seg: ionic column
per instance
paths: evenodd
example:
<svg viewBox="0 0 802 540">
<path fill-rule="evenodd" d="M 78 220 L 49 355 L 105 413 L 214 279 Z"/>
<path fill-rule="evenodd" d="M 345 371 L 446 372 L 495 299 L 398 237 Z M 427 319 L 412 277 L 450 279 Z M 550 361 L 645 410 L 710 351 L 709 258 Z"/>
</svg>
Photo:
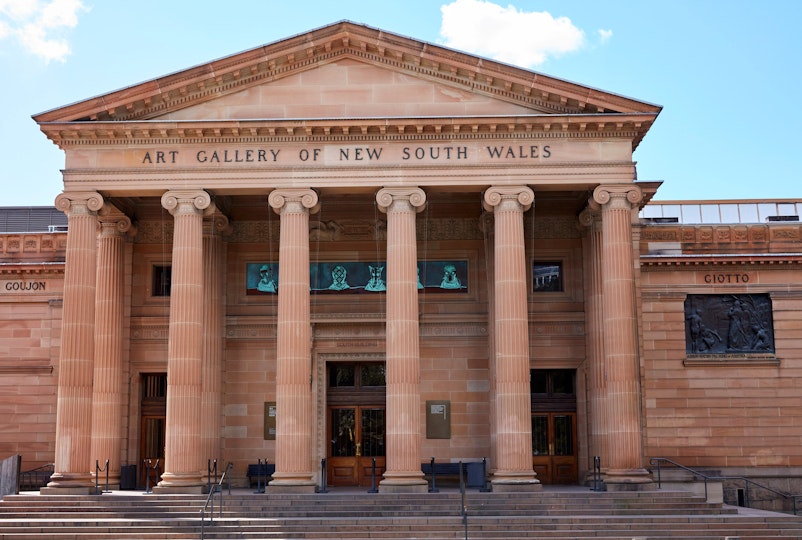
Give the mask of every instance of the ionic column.
<svg viewBox="0 0 802 540">
<path fill-rule="evenodd" d="M 201 408 L 201 454 L 202 462 L 221 458 L 221 421 L 224 314 L 225 249 L 221 234 L 229 233 L 231 228 L 227 217 L 218 211 L 213 203 L 206 211 L 207 217 L 203 223 L 203 324 L 203 346 Z M 222 472 L 223 463 L 218 463 L 218 472 Z"/>
<path fill-rule="evenodd" d="M 378 488 L 383 492 L 426 491 L 426 483 L 420 467 L 420 365 L 418 303 L 417 248 L 415 215 L 425 207 L 426 195 L 420 188 L 383 188 L 376 195 L 379 210 L 387 214 L 386 375 L 386 469 Z"/>
<path fill-rule="evenodd" d="M 538 490 L 540 486 L 533 469 L 532 452 L 528 309 L 527 303 L 528 293 L 525 248 L 523 229 L 523 213 L 530 208 L 534 198 L 532 190 L 525 186 L 491 187 L 484 194 L 484 208 L 494 213 L 495 246 L 494 251 L 495 286 L 494 302 L 495 306 L 494 334 L 496 357 L 494 364 L 496 390 L 494 411 L 496 459 L 492 481 L 494 491 Z"/>
<path fill-rule="evenodd" d="M 96 307 L 94 381 L 92 405 L 91 463 L 93 475 L 95 461 L 103 468 L 108 459 L 108 477 L 110 488 L 119 487 L 123 405 L 123 334 L 125 297 L 124 290 L 124 258 L 125 236 L 131 229 L 131 220 L 113 207 L 107 205 L 100 211 L 100 233 L 98 241 Z M 104 484 L 106 477 L 105 472 L 101 472 L 97 483 Z"/>
<path fill-rule="evenodd" d="M 643 454 L 640 415 L 640 395 L 634 278 L 632 236 L 633 207 L 643 198 L 640 189 L 632 184 L 600 185 L 593 191 L 593 200 L 601 206 L 602 220 L 602 305 L 604 321 L 604 370 L 606 374 L 605 411 L 606 417 L 603 422 L 608 428 L 607 484 L 610 490 L 622 484 L 643 484 L 652 481 L 643 465 Z"/>
<path fill-rule="evenodd" d="M 162 206 L 174 216 L 168 352 L 168 379 L 166 412 L 165 471 L 159 484 L 154 489 L 163 492 L 199 492 L 204 484 L 205 463 L 202 459 L 200 435 L 201 416 L 202 338 L 204 304 L 202 240 L 203 226 L 203 211 L 211 205 L 210 195 L 203 190 L 167 191 L 161 198 Z"/>
<path fill-rule="evenodd" d="M 42 493 L 53 494 L 68 493 L 83 494 L 94 488 L 90 473 L 92 406 L 92 388 L 94 353 L 97 234 L 97 213 L 105 202 L 97 192 L 64 192 L 56 198 L 55 206 L 68 215 L 68 229 L 63 298 L 62 339 L 60 352 L 56 418 L 55 471 Z"/>
<path fill-rule="evenodd" d="M 312 445 L 314 425 L 311 380 L 311 351 L 309 253 L 309 214 L 318 211 L 318 195 L 311 189 L 283 189 L 270 192 L 268 203 L 280 216 L 279 279 L 277 314 L 276 431 L 276 471 L 268 487 L 270 491 L 293 491 L 314 492 L 316 468 L 313 464 Z"/>
<path fill-rule="evenodd" d="M 588 228 L 583 247 L 583 255 L 586 275 L 585 286 L 587 329 L 587 342 L 586 351 L 588 362 L 589 396 L 589 458 L 599 455 L 602 469 L 606 470 L 610 456 L 609 441 L 609 431 L 605 403 L 607 377 L 604 356 L 604 326 L 602 266 L 603 252 L 603 240 L 600 208 L 596 202 L 591 200 L 588 207 L 580 215 L 580 223 Z M 592 470 L 593 464 L 588 462 L 588 469 Z"/>
</svg>

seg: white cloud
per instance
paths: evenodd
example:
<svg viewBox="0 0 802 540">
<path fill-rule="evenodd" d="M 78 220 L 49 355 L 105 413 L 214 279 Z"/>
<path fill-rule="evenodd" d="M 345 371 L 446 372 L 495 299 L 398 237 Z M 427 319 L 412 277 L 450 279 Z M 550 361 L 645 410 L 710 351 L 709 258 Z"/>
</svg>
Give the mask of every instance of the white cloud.
<svg viewBox="0 0 802 540">
<path fill-rule="evenodd" d="M 440 32 L 444 45 L 522 67 L 531 67 L 542 64 L 550 57 L 578 50 L 585 44 L 585 34 L 566 17 L 554 17 L 548 12 L 528 12 L 519 10 L 510 4 L 506 7 L 484 0 L 455 0 L 449 4 L 441 6 L 442 23 Z"/>
<path fill-rule="evenodd" d="M 63 62 L 70 53 L 70 48 L 64 32 L 77 26 L 79 13 L 89 11 L 80 0 L 0 0 L 0 39 L 14 39 L 27 51 L 42 58 L 47 62 L 54 60 Z"/>
<path fill-rule="evenodd" d="M 599 37 L 602 44 L 606 43 L 609 39 L 611 39 L 613 35 L 613 30 L 599 29 L 597 32 Z"/>
</svg>

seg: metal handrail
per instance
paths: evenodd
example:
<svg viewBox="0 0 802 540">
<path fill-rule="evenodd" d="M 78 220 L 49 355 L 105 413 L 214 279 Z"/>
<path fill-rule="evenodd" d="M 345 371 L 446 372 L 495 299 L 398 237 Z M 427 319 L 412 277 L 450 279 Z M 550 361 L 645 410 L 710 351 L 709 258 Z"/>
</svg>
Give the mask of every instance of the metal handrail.
<svg viewBox="0 0 802 540">
<path fill-rule="evenodd" d="M 222 518 L 223 499 L 222 486 L 229 474 L 233 468 L 233 463 L 229 462 L 219 481 L 211 487 L 205 503 L 202 509 L 199 511 L 201 519 L 201 540 L 204 540 L 205 515 L 206 510 L 211 503 L 210 521 L 210 525 L 214 525 L 214 501 L 215 493 L 220 493 L 219 513 L 219 517 Z M 230 482 L 229 485 L 229 492 L 230 490 Z"/>
<path fill-rule="evenodd" d="M 768 491 L 787 499 L 791 499 L 792 503 L 793 515 L 797 515 L 797 499 L 802 497 L 802 494 L 792 494 L 783 492 L 743 476 L 719 476 L 709 475 L 682 465 L 668 458 L 658 457 L 654 457 L 650 459 L 650 465 L 657 466 L 658 489 L 661 489 L 661 463 L 669 463 L 675 467 L 686 471 L 694 475 L 704 479 L 705 498 L 708 499 L 708 480 L 714 481 L 731 480 L 739 480 L 744 481 L 746 486 L 745 497 L 745 505 L 749 508 L 749 486 L 752 485 Z"/>
</svg>

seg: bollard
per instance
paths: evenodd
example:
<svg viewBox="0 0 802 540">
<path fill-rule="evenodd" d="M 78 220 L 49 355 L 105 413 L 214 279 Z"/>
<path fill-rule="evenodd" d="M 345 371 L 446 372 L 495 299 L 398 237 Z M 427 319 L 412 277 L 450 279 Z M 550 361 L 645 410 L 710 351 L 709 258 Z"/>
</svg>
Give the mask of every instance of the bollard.
<svg viewBox="0 0 802 540">
<path fill-rule="evenodd" d="M 327 486 L 327 461 L 325 457 L 321 461 L 321 482 L 320 493 L 328 493 Z"/>
<path fill-rule="evenodd" d="M 378 493 L 378 489 L 376 487 L 376 459 L 374 456 L 372 459 L 371 483 L 371 489 L 367 493 Z"/>
</svg>

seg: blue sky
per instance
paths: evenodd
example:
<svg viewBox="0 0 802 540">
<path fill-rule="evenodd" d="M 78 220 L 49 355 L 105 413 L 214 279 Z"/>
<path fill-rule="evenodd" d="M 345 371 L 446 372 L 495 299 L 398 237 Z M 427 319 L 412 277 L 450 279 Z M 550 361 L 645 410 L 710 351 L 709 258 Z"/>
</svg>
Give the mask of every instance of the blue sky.
<svg viewBox="0 0 802 540">
<path fill-rule="evenodd" d="M 534 71 L 663 106 L 662 112 L 635 154 L 640 180 L 663 180 L 656 199 L 753 199 L 802 198 L 802 152 L 800 90 L 802 42 L 802 0 L 743 0 L 520 0 L 491 2 L 482 0 L 292 0 L 231 0 L 211 3 L 185 0 L 0 0 L 0 69 L 4 76 L 0 91 L 4 110 L 0 122 L 0 205 L 50 205 L 61 190 L 62 152 L 40 132 L 30 116 L 288 37 L 341 20 L 347 20 L 525 67 Z"/>
</svg>

